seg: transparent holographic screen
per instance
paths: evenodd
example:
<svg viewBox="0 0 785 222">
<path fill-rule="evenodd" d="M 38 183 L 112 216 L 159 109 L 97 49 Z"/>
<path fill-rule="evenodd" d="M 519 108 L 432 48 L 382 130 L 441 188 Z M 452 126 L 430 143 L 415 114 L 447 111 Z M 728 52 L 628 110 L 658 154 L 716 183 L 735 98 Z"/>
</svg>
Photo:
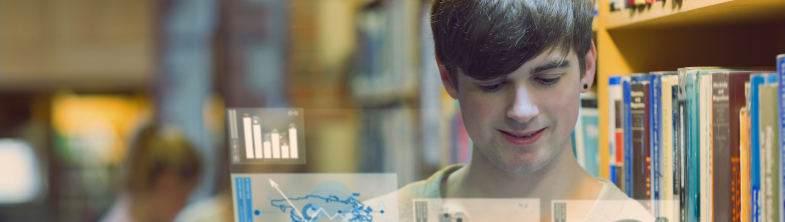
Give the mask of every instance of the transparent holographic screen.
<svg viewBox="0 0 785 222">
<path fill-rule="evenodd" d="M 230 160 L 232 164 L 305 164 L 306 160 L 303 109 L 299 108 L 228 108 L 226 112 L 230 154 Z"/>
<path fill-rule="evenodd" d="M 370 221 L 393 222 L 398 221 L 397 175 L 393 173 L 381 174 L 231 174 L 234 216 L 236 222 L 267 221 L 350 221 L 363 222 Z"/>
<path fill-rule="evenodd" d="M 443 199 L 413 199 L 413 205 L 414 209 L 410 219 L 405 221 L 422 221 L 447 222 L 460 221 L 464 222 L 471 221 L 525 221 L 540 222 L 540 199 L 520 199 L 508 198 L 501 199 L 465 198 L 445 198 Z"/>
</svg>

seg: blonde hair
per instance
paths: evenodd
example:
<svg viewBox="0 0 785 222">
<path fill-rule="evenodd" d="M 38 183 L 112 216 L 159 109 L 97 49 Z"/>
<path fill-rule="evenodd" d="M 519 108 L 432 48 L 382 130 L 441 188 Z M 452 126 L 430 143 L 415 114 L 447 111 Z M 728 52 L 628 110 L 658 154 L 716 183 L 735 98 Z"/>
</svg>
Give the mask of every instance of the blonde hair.
<svg viewBox="0 0 785 222">
<path fill-rule="evenodd" d="M 129 148 L 129 155 L 125 166 L 124 181 L 125 188 L 131 193 L 144 193 L 149 192 L 158 177 L 166 172 L 170 172 L 189 182 L 195 182 L 201 172 L 202 162 L 196 150 L 192 144 L 188 142 L 184 135 L 172 128 L 160 128 L 153 125 L 149 125 L 140 129 L 132 141 Z"/>
</svg>

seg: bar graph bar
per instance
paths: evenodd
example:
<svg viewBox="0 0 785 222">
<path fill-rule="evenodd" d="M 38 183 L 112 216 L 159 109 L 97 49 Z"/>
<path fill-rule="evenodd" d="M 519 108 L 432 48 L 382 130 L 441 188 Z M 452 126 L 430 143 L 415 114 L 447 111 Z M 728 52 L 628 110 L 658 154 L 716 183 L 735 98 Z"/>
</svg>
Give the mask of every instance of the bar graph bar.
<svg viewBox="0 0 785 222">
<path fill-rule="evenodd" d="M 273 158 L 276 159 L 280 159 L 280 135 L 277 130 L 278 129 L 273 129 L 271 133 L 272 153 Z"/>
<path fill-rule="evenodd" d="M 253 140 L 251 126 L 251 118 L 249 117 L 244 117 L 243 119 L 244 131 L 245 147 L 246 151 L 246 158 L 250 159 L 254 158 L 253 153 Z"/>
<path fill-rule="evenodd" d="M 272 159 L 271 142 L 271 136 L 268 132 L 268 134 L 265 134 L 263 145 L 264 151 L 264 158 L 270 159 L 271 157 Z"/>
<path fill-rule="evenodd" d="M 281 155 L 283 159 L 289 159 L 289 146 L 285 143 L 284 142 L 281 146 Z"/>
<path fill-rule="evenodd" d="M 253 128 L 254 140 L 254 144 L 255 158 L 262 158 L 262 136 L 261 127 L 259 124 L 257 119 L 254 119 Z"/>
<path fill-rule="evenodd" d="M 288 135 L 289 139 L 289 146 L 290 156 L 293 160 L 298 158 L 298 146 L 297 141 L 298 139 L 297 134 L 297 130 L 295 124 L 291 123 L 289 126 L 289 131 Z"/>
</svg>

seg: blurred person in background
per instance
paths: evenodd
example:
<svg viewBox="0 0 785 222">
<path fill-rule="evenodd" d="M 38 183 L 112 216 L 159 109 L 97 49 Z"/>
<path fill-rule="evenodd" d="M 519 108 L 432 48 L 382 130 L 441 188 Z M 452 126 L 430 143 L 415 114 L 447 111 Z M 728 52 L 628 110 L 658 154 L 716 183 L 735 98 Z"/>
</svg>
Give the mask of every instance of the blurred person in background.
<svg viewBox="0 0 785 222">
<path fill-rule="evenodd" d="M 198 183 L 200 174 L 202 170 L 202 163 L 196 150 L 192 144 L 188 142 L 180 132 L 173 128 L 164 128 L 151 125 L 142 128 L 133 139 L 129 148 L 129 154 L 125 162 L 121 174 L 121 191 L 116 201 L 101 221 L 113 222 L 148 221 L 173 221 Z"/>
</svg>

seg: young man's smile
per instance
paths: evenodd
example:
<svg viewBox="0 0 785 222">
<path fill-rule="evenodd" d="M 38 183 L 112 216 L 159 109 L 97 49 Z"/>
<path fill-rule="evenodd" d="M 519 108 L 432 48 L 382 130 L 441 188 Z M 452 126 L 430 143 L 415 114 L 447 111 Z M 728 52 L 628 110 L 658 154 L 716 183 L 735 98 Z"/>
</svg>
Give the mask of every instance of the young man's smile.
<svg viewBox="0 0 785 222">
<path fill-rule="evenodd" d="M 543 133 L 546 128 L 542 128 L 542 129 L 525 132 L 520 133 L 512 131 L 508 131 L 500 130 L 499 131 L 504 137 L 509 142 L 514 145 L 519 146 L 526 146 L 531 145 L 538 141 L 538 140 Z"/>
</svg>

